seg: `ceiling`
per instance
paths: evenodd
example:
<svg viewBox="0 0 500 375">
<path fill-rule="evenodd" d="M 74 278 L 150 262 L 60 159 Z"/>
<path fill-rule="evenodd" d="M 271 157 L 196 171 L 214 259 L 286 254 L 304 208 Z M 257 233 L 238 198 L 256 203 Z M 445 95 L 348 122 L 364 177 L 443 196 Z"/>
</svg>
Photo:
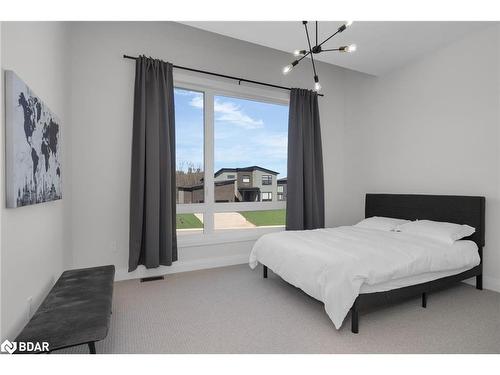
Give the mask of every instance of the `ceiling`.
<svg viewBox="0 0 500 375">
<path fill-rule="evenodd" d="M 322 48 L 333 48 L 352 43 L 356 43 L 358 50 L 354 53 L 326 52 L 315 56 L 318 60 L 373 75 L 381 75 L 399 67 L 481 28 L 487 27 L 491 23 L 485 22 L 454 22 L 448 21 L 432 22 L 428 21 L 418 22 L 404 22 L 360 21 L 352 23 L 352 26 L 326 43 Z M 295 49 L 306 49 L 307 43 L 303 25 L 301 21 L 276 22 L 272 21 L 260 22 L 232 21 L 205 21 L 203 22 L 182 22 L 186 24 L 201 29 L 272 48 L 292 53 Z M 319 39 L 322 40 L 333 33 L 345 21 L 321 21 L 319 25 Z M 314 22 L 309 22 L 310 37 L 314 38 Z"/>
</svg>

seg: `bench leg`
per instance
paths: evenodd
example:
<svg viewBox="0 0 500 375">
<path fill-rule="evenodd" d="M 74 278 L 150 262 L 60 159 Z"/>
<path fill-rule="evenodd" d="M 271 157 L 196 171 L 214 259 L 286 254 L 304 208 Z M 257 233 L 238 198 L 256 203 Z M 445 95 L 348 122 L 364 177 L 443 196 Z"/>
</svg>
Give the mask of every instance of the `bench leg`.
<svg viewBox="0 0 500 375">
<path fill-rule="evenodd" d="M 89 349 L 89 353 L 92 354 L 96 354 L 95 342 L 90 342 L 88 343 Z"/>
<path fill-rule="evenodd" d="M 268 276 L 268 270 L 267 266 L 264 265 L 263 268 L 263 278 L 267 278 Z"/>
<path fill-rule="evenodd" d="M 476 289 L 481 290 L 483 289 L 483 282 L 482 273 L 481 275 L 477 275 L 476 278 Z"/>
<path fill-rule="evenodd" d="M 427 295 L 424 291 L 424 293 L 422 293 L 422 307 L 425 308 L 427 307 Z"/>
<path fill-rule="evenodd" d="M 351 309 L 351 332 L 357 334 L 359 331 L 359 314 L 357 306 L 357 300 L 356 300 L 353 305 Z"/>
</svg>

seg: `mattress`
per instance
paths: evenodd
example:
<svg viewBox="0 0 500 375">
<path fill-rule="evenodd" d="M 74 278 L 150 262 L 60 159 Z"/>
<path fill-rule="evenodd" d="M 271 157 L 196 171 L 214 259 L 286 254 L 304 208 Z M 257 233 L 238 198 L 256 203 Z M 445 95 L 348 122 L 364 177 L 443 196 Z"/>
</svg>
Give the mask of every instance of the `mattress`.
<svg viewBox="0 0 500 375">
<path fill-rule="evenodd" d="M 436 280 L 442 278 L 454 275 L 459 274 L 474 267 L 466 267 L 464 268 L 458 269 L 450 271 L 434 272 L 426 273 L 415 276 L 393 280 L 388 281 L 388 282 L 371 285 L 367 284 L 362 285 L 360 290 L 360 294 L 365 294 L 370 293 L 390 291 L 391 290 L 410 286 L 428 282 Z"/>
<path fill-rule="evenodd" d="M 480 261 L 476 244 L 471 241 L 457 241 L 452 245 L 422 236 L 397 232 L 390 232 L 346 226 L 342 227 L 303 231 L 288 231 L 264 235 L 255 243 L 249 258 L 249 266 L 254 269 L 258 263 L 264 264 L 286 281 L 302 290 L 314 298 L 324 302 L 326 311 L 338 330 L 354 301 L 360 293 L 383 291 L 416 284 L 459 273 L 478 265 Z"/>
<path fill-rule="evenodd" d="M 367 293 L 382 292 L 419 284 L 458 274 L 466 271 L 477 265 L 475 261 L 472 263 L 468 264 L 464 267 L 452 270 L 428 272 L 417 275 L 391 280 L 381 283 L 371 285 L 365 284 L 361 285 L 360 293 Z M 478 249 L 477 245 L 473 241 L 465 240 L 457 241 L 450 247 L 456 250 L 456 254 L 460 254 L 464 252 L 473 254 L 477 253 Z"/>
</svg>

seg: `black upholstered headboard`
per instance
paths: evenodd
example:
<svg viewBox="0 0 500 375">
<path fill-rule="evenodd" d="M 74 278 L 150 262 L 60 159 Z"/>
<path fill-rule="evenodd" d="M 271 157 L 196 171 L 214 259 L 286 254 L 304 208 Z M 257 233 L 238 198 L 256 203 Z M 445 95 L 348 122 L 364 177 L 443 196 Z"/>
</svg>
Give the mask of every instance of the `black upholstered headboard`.
<svg viewBox="0 0 500 375">
<path fill-rule="evenodd" d="M 366 194 L 365 211 L 365 217 L 379 216 L 413 220 L 417 219 L 422 220 L 424 219 L 470 225 L 476 229 L 475 233 L 467 239 L 474 241 L 481 249 L 485 243 L 485 197 L 475 196 L 422 195 L 404 194 Z"/>
</svg>

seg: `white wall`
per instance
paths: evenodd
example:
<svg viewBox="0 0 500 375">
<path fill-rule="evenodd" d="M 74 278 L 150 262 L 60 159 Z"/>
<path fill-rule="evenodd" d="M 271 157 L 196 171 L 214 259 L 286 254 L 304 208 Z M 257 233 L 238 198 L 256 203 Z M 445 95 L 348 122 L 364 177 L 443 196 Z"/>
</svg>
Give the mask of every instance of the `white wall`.
<svg viewBox="0 0 500 375">
<path fill-rule="evenodd" d="M 291 62 L 289 54 L 174 23 L 135 22 L 131 23 L 112 22 L 72 24 L 71 55 L 72 61 L 71 82 L 73 87 L 71 100 L 72 148 L 71 176 L 72 188 L 73 267 L 80 267 L 104 264 L 116 264 L 119 278 L 143 275 L 142 270 L 127 276 L 128 252 L 128 228 L 131 145 L 135 62 L 121 58 L 124 53 L 135 56 L 144 54 L 182 65 L 289 86 L 312 87 L 311 64 L 301 64 L 286 78 L 281 73 L 281 67 Z M 326 181 L 327 224 L 332 226 L 341 223 L 342 219 L 335 207 L 340 205 L 343 180 L 342 176 L 343 92 L 343 69 L 320 63 L 318 67 L 325 91 L 325 97 L 320 99 Z M 167 271 L 191 269 L 205 264 L 209 265 L 245 262 L 253 242 L 247 242 L 185 248 L 179 249 L 179 261 L 173 267 L 162 267 L 147 274 L 163 273 Z"/>
<path fill-rule="evenodd" d="M 32 309 L 36 308 L 69 261 L 70 250 L 67 245 L 67 232 L 69 228 L 65 219 L 69 202 L 65 195 L 63 200 L 14 209 L 5 209 L 4 183 L 4 116 L 1 116 L 1 129 L 2 133 L 0 145 L 1 163 L 1 237 L 1 317 L 2 337 L 14 338 L 27 321 L 28 307 L 27 298 L 32 297 Z M 62 170 L 64 181 L 63 189 L 66 189 L 67 175 L 69 168 L 65 155 L 69 152 L 64 141 L 68 135 L 67 96 L 66 58 L 67 42 L 67 26 L 62 23 L 20 23 L 2 22 L 1 29 L 1 69 L 12 69 L 36 92 L 61 119 L 62 144 Z M 0 91 L 5 92 L 2 85 Z"/>
<path fill-rule="evenodd" d="M 345 204 L 342 211 L 346 220 L 352 223 L 362 218 L 364 205 L 363 197 L 366 192 L 456 194 L 461 195 L 486 195 L 486 246 L 484 250 L 484 263 L 485 287 L 500 290 L 500 183 L 499 149 L 500 103 L 499 27 L 496 25 L 470 35 L 404 68 L 378 78 L 353 73 L 348 78 L 350 83 L 346 98 L 346 107 L 344 147 L 346 160 L 344 182 L 347 187 Z"/>
<path fill-rule="evenodd" d="M 25 322 L 28 297 L 33 296 L 35 307 L 63 269 L 115 263 L 119 278 L 132 277 L 244 262 L 253 241 L 181 248 L 176 266 L 127 274 L 128 254 L 128 227 L 134 62 L 122 58 L 123 52 L 132 55 L 145 54 L 183 65 L 290 86 L 311 87 L 311 66 L 302 63 L 287 77 L 281 75 L 280 68 L 291 60 L 289 54 L 173 23 L 135 22 L 70 23 L 3 23 L 1 30 L 2 69 L 14 69 L 48 104 L 62 119 L 64 197 L 62 201 L 8 210 L 1 204 L 1 337 L 13 337 Z M 499 233 L 496 229 L 500 222 L 499 50 L 499 28 L 493 27 L 470 36 L 393 73 L 377 78 L 320 63 L 318 67 L 325 95 L 320 101 L 325 171 L 326 223 L 330 226 L 353 223 L 363 217 L 364 193 L 371 192 L 458 194 L 478 194 L 487 196 L 487 246 L 485 250 L 485 286 L 498 288 L 500 275 Z M 0 169 L 4 175 L 3 140 L 0 144 Z"/>
</svg>

